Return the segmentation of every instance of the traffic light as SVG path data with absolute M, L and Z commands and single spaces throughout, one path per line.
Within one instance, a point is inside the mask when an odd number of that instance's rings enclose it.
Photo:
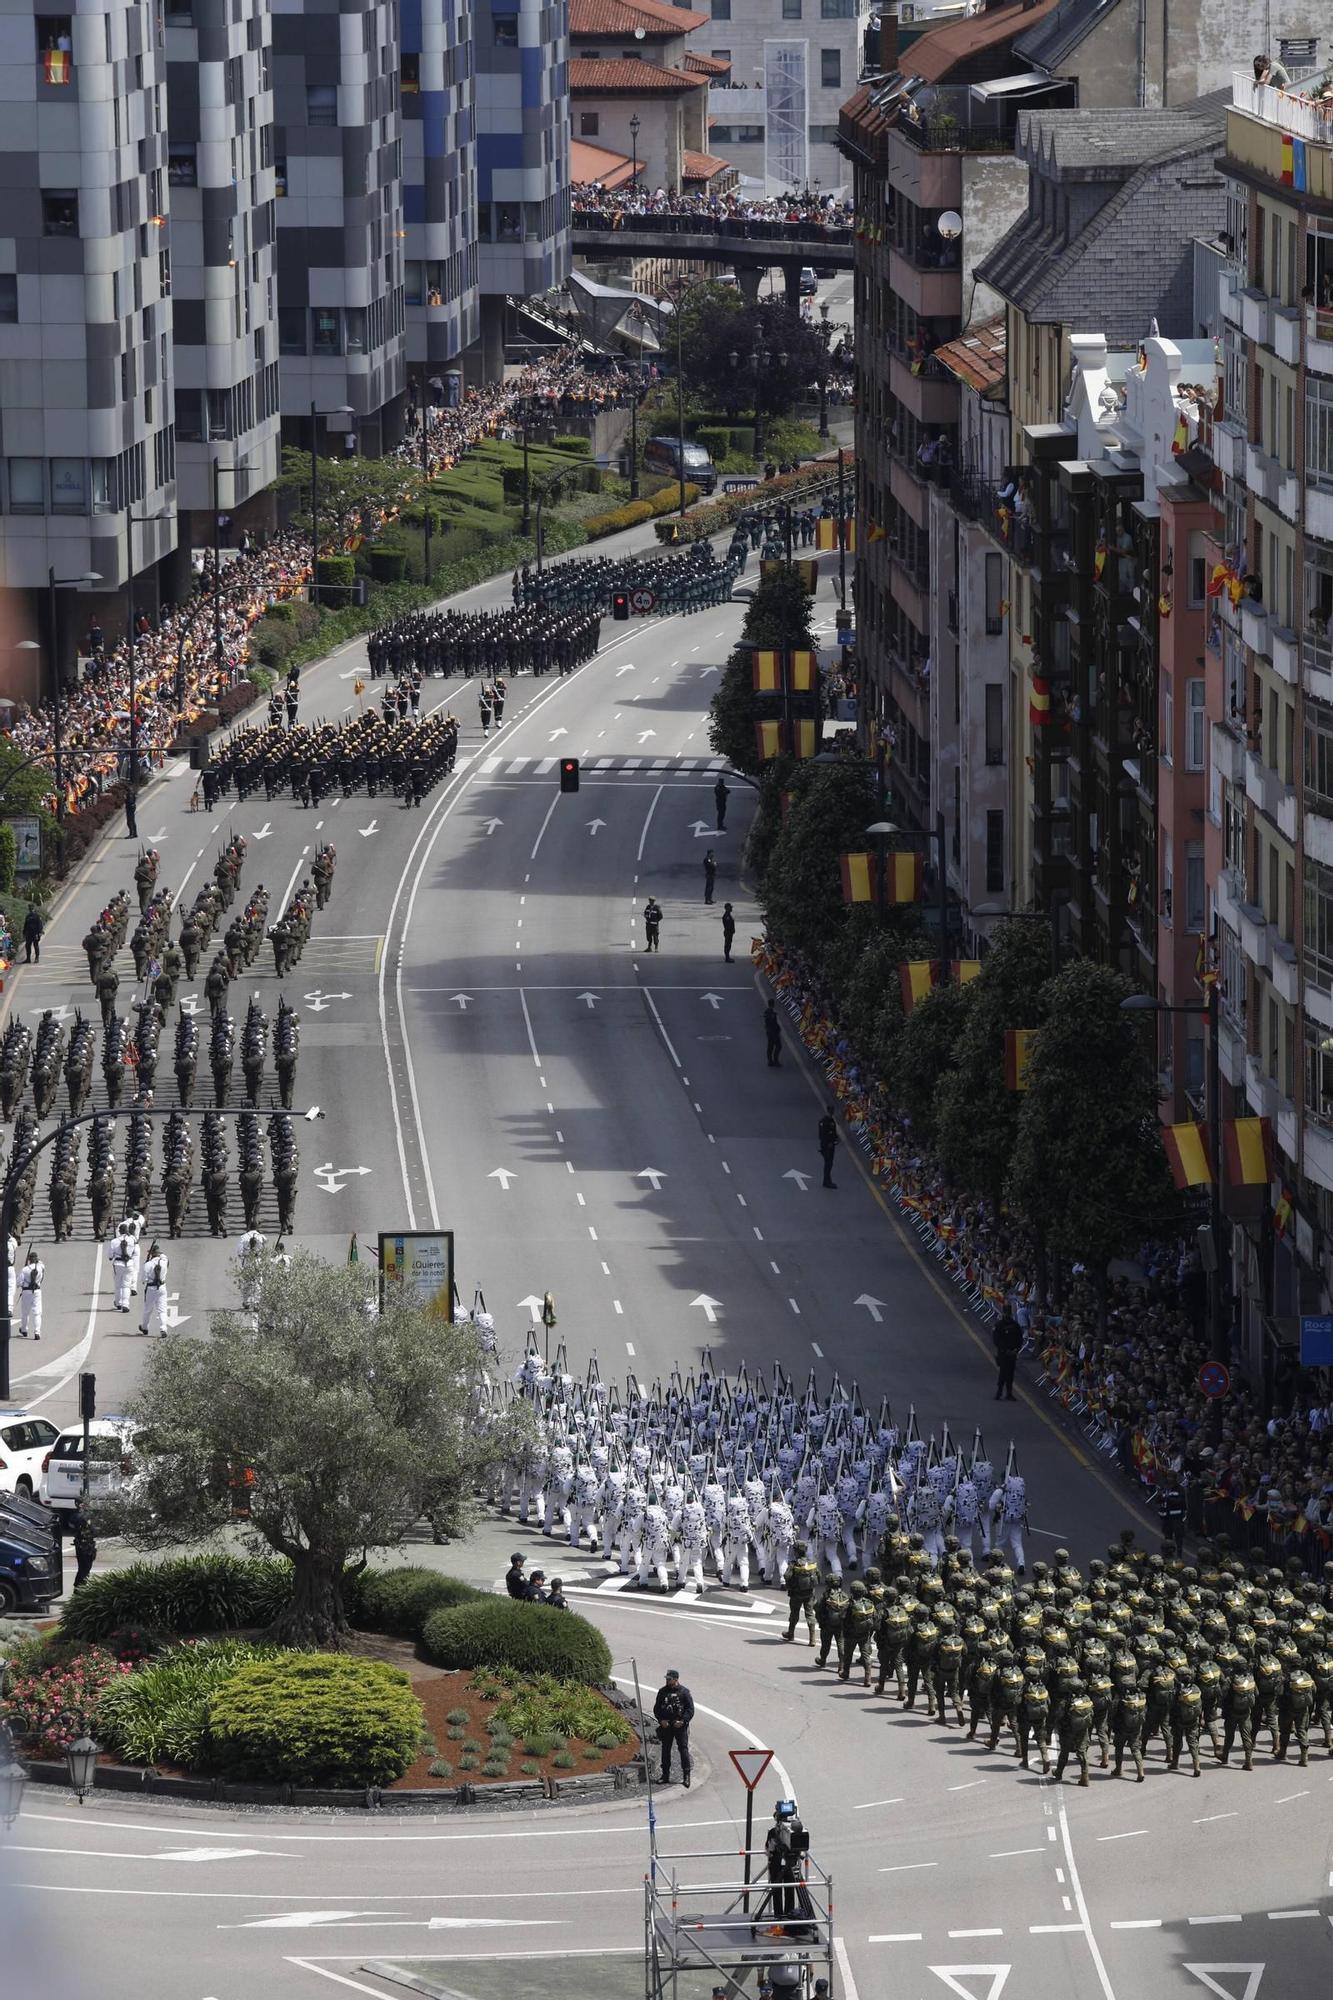
M 578 793 L 580 765 L 578 758 L 563 758 L 560 764 L 560 789 L 562 793 Z
M 96 1374 L 91 1372 L 82 1372 L 79 1376 L 79 1403 L 81 1419 L 90 1422 L 96 1418 Z
M 626 622 L 630 616 L 630 607 L 628 594 L 624 591 L 613 593 L 613 619 Z

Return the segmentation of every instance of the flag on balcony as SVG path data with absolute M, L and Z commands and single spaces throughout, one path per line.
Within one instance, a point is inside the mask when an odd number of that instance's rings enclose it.
M 1273 1219 L 1274 1234 L 1280 1239 L 1285 1237 L 1292 1224 L 1293 1205 L 1289 1190 L 1284 1185 L 1280 1198 L 1274 1208 Z
M 752 655 L 752 688 L 755 693 L 781 693 L 783 684 L 782 665 L 783 656 L 780 652 L 768 650 L 756 650 Z
M 1166 620 L 1171 616 L 1173 601 L 1169 590 L 1164 590 L 1158 594 L 1157 607 L 1159 619 Z
M 1029 1088 L 1028 1069 L 1037 1031 L 1033 1029 L 1013 1029 L 1005 1031 L 1005 1073 L 1006 1087 L 1012 1091 L 1023 1091 Z
M 1201 933 L 1196 951 L 1195 970 L 1196 983 L 1206 991 L 1217 983 L 1218 971 L 1215 959 L 1215 942 Z
M 886 539 L 886 531 L 883 526 L 873 520 L 869 523 L 867 538 L 869 544 L 873 544 Z
M 71 52 L 57 49 L 47 49 L 43 54 L 44 79 L 48 84 L 59 85 L 68 85 L 71 77 Z
M 1206 1127 L 1198 1122 L 1187 1122 L 1163 1127 L 1163 1141 L 1173 1179 L 1177 1189 L 1212 1185 L 1213 1179 L 1209 1158 Z
M 1260 1116 L 1226 1121 L 1224 1128 L 1224 1144 L 1227 1181 L 1231 1186 L 1267 1186 L 1272 1179 L 1272 1144 L 1271 1121 Z
M 1298 191 L 1305 191 L 1307 187 L 1307 171 L 1305 141 L 1284 132 L 1281 137 L 1281 167 L 1280 178 L 1283 185 Z
M 1188 427 L 1183 413 L 1178 416 L 1173 435 L 1171 450 L 1174 456 L 1182 453 L 1188 448 L 1189 440 Z
M 923 960 L 903 963 L 900 967 L 900 977 L 904 1015 L 910 1014 L 914 1007 L 929 994 L 937 982 L 938 966 L 936 961 Z
M 783 748 L 782 725 L 779 720 L 759 720 L 755 725 L 757 751 L 761 762 L 769 761 L 778 755 Z
M 1108 553 L 1107 545 L 1104 539 L 1099 539 L 1094 550 L 1094 575 L 1099 581 L 1104 571 Z
M 1220 561 L 1213 566 L 1206 588 L 1206 597 L 1221 597 L 1232 572 L 1225 562 Z
M 1045 676 L 1034 672 L 1031 677 L 1031 689 L 1029 705 L 1029 720 L 1034 729 L 1041 728 L 1048 724 L 1051 718 L 1051 702 L 1049 681 Z

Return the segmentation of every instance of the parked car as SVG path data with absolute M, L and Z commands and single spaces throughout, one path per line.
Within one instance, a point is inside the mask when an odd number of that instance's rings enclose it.
M 88 1496 L 93 1501 L 123 1497 L 136 1473 L 133 1429 L 124 1417 L 95 1418 L 89 1425 Z M 70 1515 L 84 1487 L 83 1428 L 81 1422 L 60 1432 L 43 1462 L 40 1497 L 59 1516 Z
M 0 1497 L 0 1615 L 14 1611 L 45 1612 L 63 1588 L 61 1559 L 48 1514 L 28 1500 L 8 1495 Z
M 46 1418 L 33 1416 L 20 1409 L 0 1409 L 0 1492 L 33 1499 L 40 1491 L 43 1461 L 59 1434 L 58 1428 Z
M 811 297 L 816 295 L 818 290 L 818 281 L 814 266 L 801 267 L 799 281 L 799 291 L 801 297 Z
M 679 479 L 681 466 L 681 447 L 678 439 L 673 437 L 651 437 L 644 447 L 643 462 L 645 467 Z M 701 445 L 687 440 L 684 445 L 684 475 L 686 480 L 694 484 L 705 494 L 712 494 L 717 482 L 717 471 L 707 452 Z

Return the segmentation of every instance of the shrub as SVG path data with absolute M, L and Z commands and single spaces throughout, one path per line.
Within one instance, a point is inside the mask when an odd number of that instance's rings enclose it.
M 225 1554 L 175 1558 L 158 1563 L 139 1563 L 89 1578 L 65 1610 L 61 1627 L 62 1637 L 98 1641 L 132 1623 L 173 1633 L 208 1633 L 269 1624 L 290 1596 L 290 1565 L 276 1558 L 252 1559 Z
M 464 1752 L 459 1760 L 459 1769 L 463 1771 L 476 1771 L 480 1765 L 480 1758 L 476 1753 Z
M 507 1755 L 501 1755 L 493 1752 L 480 1767 L 484 1775 L 495 1777 L 507 1777 L 509 1768 L 509 1760 Z
M 288 622 L 276 622 L 272 616 L 264 616 L 253 625 L 249 634 L 249 648 L 251 655 L 267 669 L 277 670 L 297 643 L 298 635 L 294 627 Z
M 576 1767 L 577 1759 L 570 1751 L 566 1750 L 558 1753 L 553 1760 L 554 1767 L 558 1769 L 572 1769 Z
M 17 839 L 13 826 L 6 820 L 0 820 L 0 893 L 10 894 L 14 892 L 17 866 Z
M 610 1649 L 600 1632 L 581 1616 L 542 1605 L 487 1598 L 484 1602 L 466 1604 L 432 1612 L 422 1630 L 422 1643 L 428 1657 L 445 1668 L 508 1665 L 524 1673 L 549 1673 L 561 1679 L 596 1684 L 608 1679 L 611 1663 Z
M 447 1724 L 455 1726 L 466 1726 L 469 1718 L 467 1709 L 456 1708 L 447 1712 L 445 1719 Z
M 183 1644 L 110 1686 L 98 1706 L 97 1729 L 104 1744 L 132 1763 L 155 1764 L 162 1760 L 191 1770 L 207 1765 L 207 1720 L 210 1695 L 247 1660 L 277 1657 L 277 1649 L 258 1647 L 232 1637 Z
M 380 545 L 370 547 L 368 557 L 370 574 L 376 582 L 387 583 L 402 581 L 407 563 L 407 552 L 402 546 Z
M 301 1784 L 357 1787 L 389 1784 L 402 1775 L 417 1755 L 424 1714 L 404 1671 L 382 1663 L 337 1655 L 290 1653 L 240 1666 L 213 1694 L 207 1708 L 213 1762 L 234 1777 Z
M 437 1609 L 487 1598 L 489 1594 L 465 1582 L 422 1567 L 363 1572 L 361 1577 L 354 1622 L 360 1627 L 399 1636 L 418 1638 L 428 1614 Z
M 515 1734 L 526 1737 L 534 1732 L 593 1741 L 608 1739 L 603 1747 L 614 1747 L 633 1738 L 634 1726 L 617 1710 L 611 1707 L 597 1690 L 581 1682 L 540 1675 L 505 1698 L 497 1711 L 498 1718 Z
M 628 1739 L 624 1736 L 619 1736 L 613 1731 L 608 1729 L 601 1732 L 593 1739 L 593 1743 L 596 1748 L 604 1751 L 619 1747 L 620 1743 Z
M 37 1756 L 60 1756 L 81 1734 L 94 1730 L 102 1699 L 114 1684 L 129 1677 L 131 1669 L 100 1648 L 89 1648 L 74 1657 L 39 1666 L 32 1672 L 11 1672 L 5 1701 L 0 1706 L 0 1718 L 9 1721 L 30 1752 Z
M 429 1775 L 437 1778 L 446 1779 L 452 1775 L 453 1768 L 448 1761 L 442 1758 L 434 1758 L 428 1767 Z
M 563 435 L 554 437 L 550 440 L 551 448 L 576 455 L 588 456 L 591 451 L 591 440 L 586 436 Z
M 540 1733 L 534 1733 L 524 1736 L 522 1750 L 531 1757 L 543 1758 L 552 1755 L 557 1747 L 557 1741 L 553 1736 Z
M 538 1764 L 530 1760 L 525 1760 L 520 1763 L 520 1773 L 526 1777 L 532 1777 L 540 1774 L 540 1768 Z

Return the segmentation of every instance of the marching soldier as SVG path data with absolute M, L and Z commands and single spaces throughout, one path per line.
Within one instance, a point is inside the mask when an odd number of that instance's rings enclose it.
M 113 1304 L 116 1311 L 126 1313 L 130 1310 L 131 1285 L 134 1257 L 134 1246 L 128 1234 L 121 1232 L 107 1253 L 113 1276 Z
M 848 1681 L 854 1659 L 859 1659 L 863 1670 L 863 1685 L 868 1688 L 871 1681 L 870 1651 L 876 1623 L 875 1605 L 868 1597 L 864 1581 L 851 1582 L 848 1605 L 844 1618 L 844 1639 L 839 1677 L 844 1682 Z
M 35 1341 L 41 1339 L 42 1307 L 42 1291 L 45 1273 L 43 1264 L 35 1247 L 30 1249 L 18 1280 L 20 1315 L 20 1335 L 24 1338 L 32 1337 Z
M 816 1604 L 816 1617 L 819 1633 L 819 1648 L 815 1665 L 822 1668 L 826 1663 L 831 1646 L 836 1650 L 840 1670 L 843 1650 L 843 1631 L 849 1600 L 839 1578 L 831 1577 L 826 1580 L 823 1592 Z
M 786 1587 L 789 1604 L 789 1619 L 784 1639 L 789 1642 L 794 1639 L 798 1617 L 803 1617 L 807 1629 L 808 1641 L 811 1646 L 815 1645 L 814 1603 L 819 1581 L 818 1567 L 809 1557 L 808 1546 L 803 1540 L 795 1544 L 793 1561 L 787 1570 Z

